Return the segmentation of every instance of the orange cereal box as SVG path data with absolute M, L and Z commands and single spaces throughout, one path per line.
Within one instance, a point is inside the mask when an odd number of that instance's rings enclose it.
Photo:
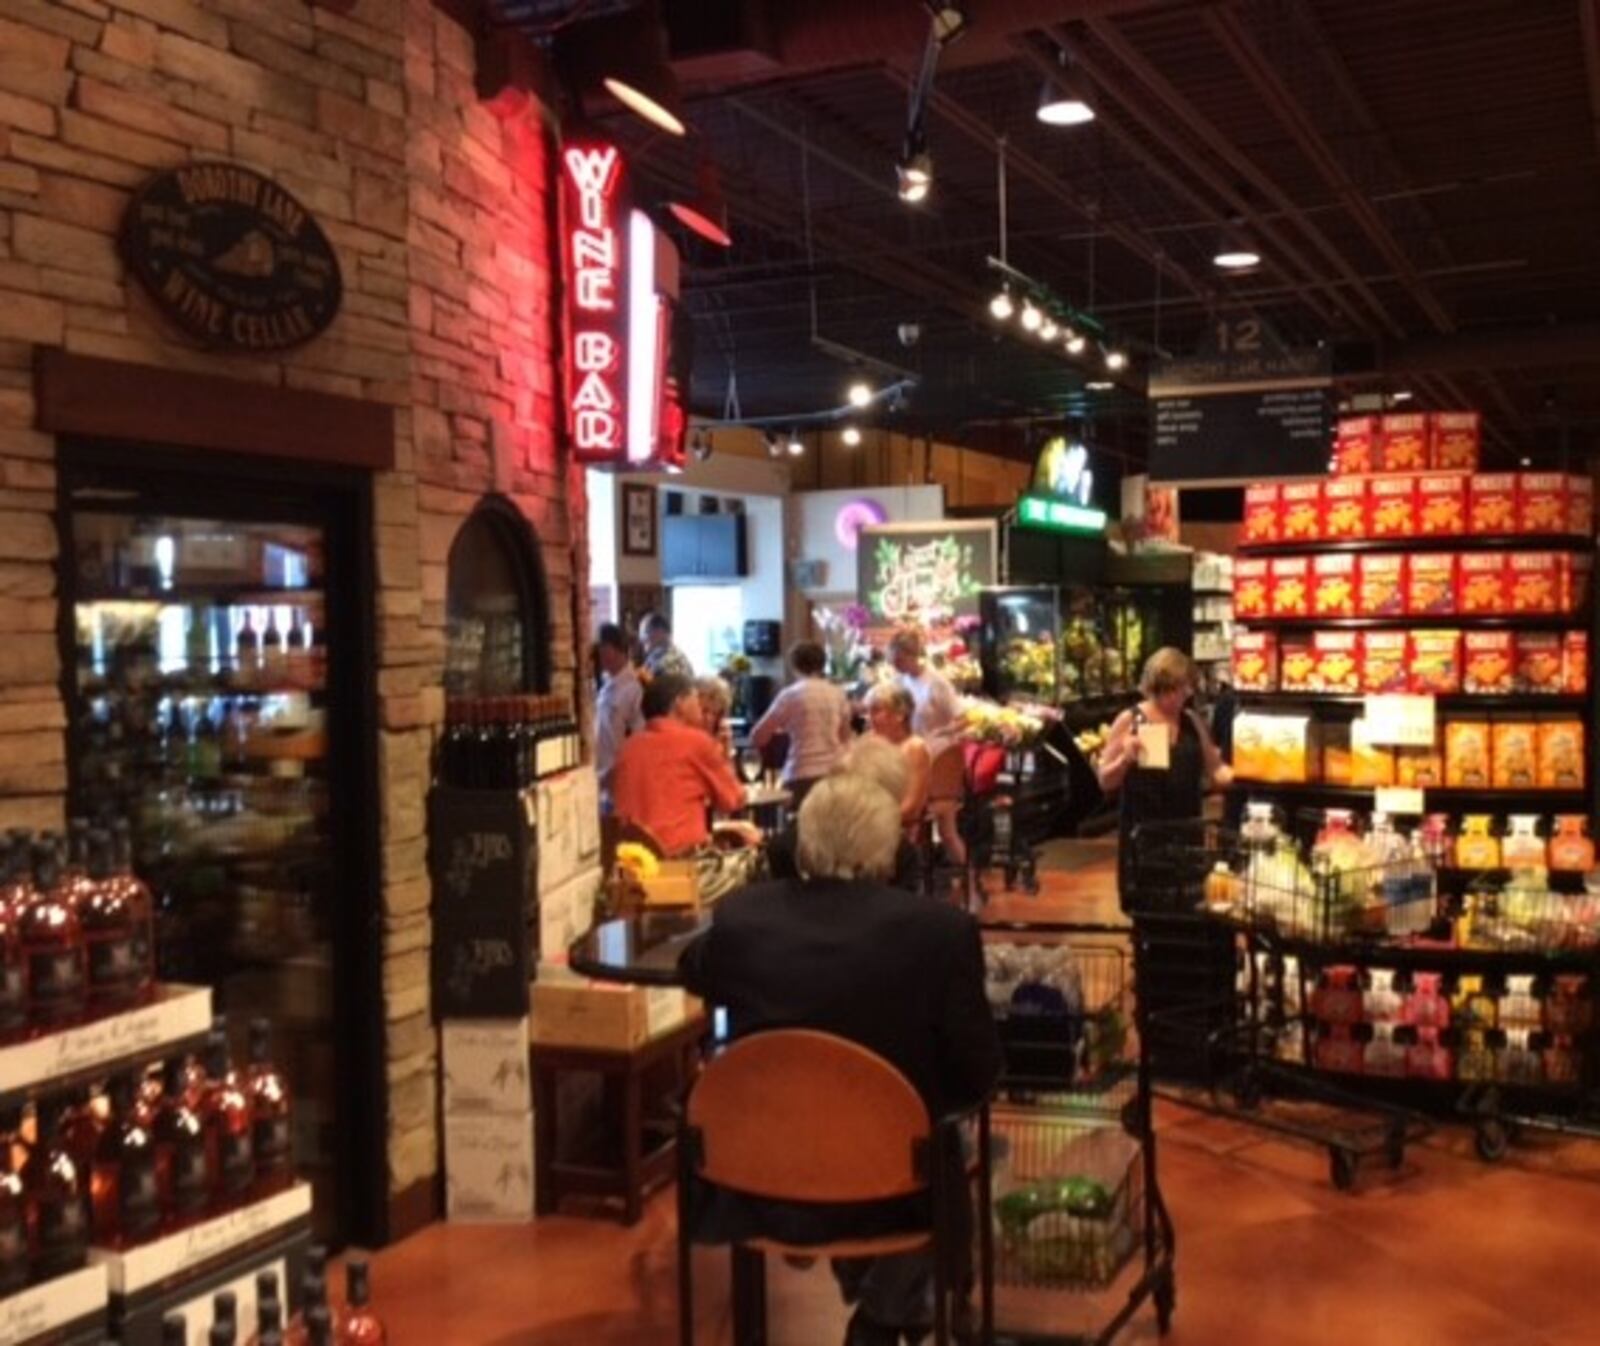
M 1310 615 L 1310 557 L 1277 557 L 1271 561 L 1269 609 L 1273 617 L 1301 617 Z
M 1410 689 L 1409 672 L 1409 635 L 1403 631 L 1369 631 L 1364 633 L 1361 645 L 1361 668 L 1360 691 L 1367 693 L 1404 693 Z
M 1358 615 L 1372 617 L 1401 615 L 1405 612 L 1406 591 L 1405 587 L 1406 557 L 1402 554 L 1373 553 L 1360 556 L 1358 560 Z
M 1567 495 L 1568 532 L 1576 536 L 1589 537 L 1594 531 L 1594 482 L 1591 476 L 1568 476 L 1566 489 Z
M 1561 609 L 1563 578 L 1561 559 L 1557 554 L 1545 552 L 1516 552 L 1507 556 L 1511 612 L 1517 614 L 1536 614 L 1555 613 Z
M 1351 722 L 1351 785 L 1361 787 L 1388 786 L 1394 784 L 1396 771 L 1395 753 L 1390 747 L 1374 745 L 1371 741 L 1366 719 L 1358 718 Z
M 1416 509 L 1416 478 L 1410 475 L 1373 478 L 1369 486 L 1369 532 L 1372 537 L 1413 538 L 1417 532 Z
M 1246 488 L 1243 539 L 1244 544 L 1272 543 L 1280 540 L 1280 488 L 1277 484 L 1252 485 Z
M 1480 451 L 1481 418 L 1478 412 L 1436 412 L 1431 417 L 1431 464 L 1435 469 L 1474 471 L 1478 464 Z
M 1313 679 L 1316 661 L 1311 641 L 1303 636 L 1281 640 L 1279 649 L 1280 665 L 1280 691 L 1305 693 L 1315 690 Z
M 1517 479 L 1515 474 L 1477 474 L 1469 478 L 1469 533 L 1477 536 L 1509 535 L 1515 532 L 1517 524 Z
M 1426 536 L 1457 536 L 1466 532 L 1468 491 L 1466 475 L 1452 473 L 1432 473 L 1418 477 L 1417 490 L 1417 517 L 1419 534 Z
M 1407 589 L 1406 609 L 1409 615 L 1452 615 L 1457 611 L 1456 594 L 1457 575 L 1456 556 L 1452 553 L 1418 553 L 1410 557 L 1407 572 Z
M 1286 483 L 1280 489 L 1280 540 L 1286 542 L 1316 541 L 1320 538 L 1322 485 L 1319 481 Z
M 1492 632 L 1468 631 L 1463 638 L 1463 683 L 1465 692 L 1481 694 L 1510 694 L 1514 688 L 1514 648 L 1511 632 Z
M 1562 636 L 1558 633 L 1517 633 L 1515 640 L 1515 691 L 1533 694 L 1558 694 L 1563 690 L 1564 676 L 1563 660 L 1564 650 Z
M 1236 690 L 1254 692 L 1272 692 L 1278 690 L 1278 645 L 1275 633 L 1258 631 L 1244 631 L 1236 634 L 1233 641 L 1232 658 L 1233 683 Z
M 1334 476 L 1323 482 L 1321 504 L 1321 535 L 1324 540 L 1352 540 L 1366 538 L 1368 527 L 1368 483 L 1364 478 Z
M 1452 788 L 1484 788 L 1490 784 L 1490 727 L 1487 721 L 1452 720 L 1445 723 L 1445 784 Z
M 1322 750 L 1321 754 L 1323 782 L 1329 785 L 1347 785 L 1351 783 L 1352 765 L 1350 728 L 1348 724 L 1329 723 L 1322 726 L 1321 733 Z
M 1589 635 L 1584 631 L 1570 631 L 1565 633 L 1563 645 L 1563 691 L 1573 695 L 1583 695 L 1589 691 L 1589 660 L 1590 656 Z
M 1312 598 L 1312 614 L 1321 617 L 1350 617 L 1356 615 L 1356 557 L 1348 553 L 1329 553 L 1313 557 Z
M 1437 747 L 1402 747 L 1396 750 L 1396 785 L 1408 788 L 1431 788 L 1443 785 L 1444 775 L 1444 757 Z
M 1386 472 L 1423 470 L 1429 466 L 1428 440 L 1429 426 L 1427 415 L 1420 413 L 1389 414 L 1381 417 L 1380 438 L 1376 462 L 1377 469 Z
M 1499 720 L 1492 725 L 1492 764 L 1491 783 L 1497 789 L 1521 789 L 1534 788 L 1538 782 L 1540 733 L 1538 725 L 1528 720 Z
M 1561 719 L 1538 724 L 1537 783 L 1540 788 L 1570 790 L 1583 789 L 1585 784 L 1585 731 L 1582 721 L 1575 719 Z
M 1451 630 L 1420 630 L 1412 632 L 1410 637 L 1409 680 L 1411 689 L 1414 693 L 1445 695 L 1460 692 L 1462 684 L 1461 651 L 1461 632 Z
M 1504 554 L 1485 552 L 1481 553 L 1464 553 L 1457 558 L 1457 578 L 1458 610 L 1464 614 L 1491 615 L 1503 614 L 1509 611 L 1509 579 Z
M 1236 620 L 1266 617 L 1269 613 L 1270 562 L 1266 559 L 1241 557 L 1235 560 L 1233 585 L 1234 615 Z
M 1314 664 L 1311 676 L 1312 690 L 1324 694 L 1353 695 L 1360 691 L 1360 650 L 1359 633 L 1351 631 L 1318 631 L 1312 637 Z
M 1517 478 L 1517 518 L 1516 531 L 1521 534 L 1564 534 L 1568 532 L 1567 509 L 1567 477 L 1560 473 L 1520 473 Z
M 1584 613 L 1588 607 L 1593 567 L 1593 556 L 1586 553 L 1560 555 L 1558 559 L 1561 575 L 1560 611 L 1567 613 Z
M 1379 430 L 1377 417 L 1344 417 L 1337 422 L 1334 458 L 1334 473 L 1340 475 L 1355 475 L 1371 473 L 1375 469 L 1377 441 Z

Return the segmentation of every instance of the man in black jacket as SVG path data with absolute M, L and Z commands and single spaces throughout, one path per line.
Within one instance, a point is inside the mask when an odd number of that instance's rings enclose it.
M 899 801 L 870 779 L 849 773 L 827 779 L 813 790 L 800 811 L 797 856 L 800 879 L 752 886 L 721 901 L 707 933 L 685 950 L 680 964 L 687 988 L 727 1011 L 731 1037 L 777 1028 L 808 1027 L 847 1038 L 894 1063 L 917 1089 L 935 1118 L 986 1097 L 1000 1070 L 998 1039 L 984 992 L 983 960 L 978 927 L 966 913 L 887 886 L 900 836 Z M 799 1245 L 926 1227 L 928 1210 L 900 1203 L 842 1207 L 735 1199 L 730 1193 L 704 1190 L 696 1194 L 695 1237 L 712 1243 L 763 1235 Z M 921 1340 L 931 1314 L 931 1259 L 913 1254 L 836 1265 L 845 1296 L 857 1304 L 845 1346 L 891 1346 L 902 1339 Z

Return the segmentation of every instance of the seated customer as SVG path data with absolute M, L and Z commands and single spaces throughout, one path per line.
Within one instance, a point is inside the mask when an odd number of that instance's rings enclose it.
M 907 784 L 901 794 L 902 820 L 908 830 L 917 827 L 922 821 L 928 802 L 931 760 L 927 747 L 912 731 L 911 723 L 914 710 L 913 697 L 903 686 L 895 683 L 880 683 L 873 688 L 866 698 L 867 715 L 873 737 L 892 746 L 902 755 L 907 767 Z
M 736 1038 L 766 1029 L 804 1027 L 845 1037 L 893 1063 L 917 1089 L 935 1118 L 987 1096 L 1000 1066 L 998 1039 L 985 996 L 983 959 L 977 924 L 964 912 L 887 887 L 901 833 L 897 802 L 881 785 L 849 772 L 818 783 L 799 812 L 798 861 L 803 878 L 755 885 L 729 895 L 715 909 L 710 928 L 684 951 L 679 965 L 687 988 L 727 1011 L 730 1035 Z M 797 1246 L 925 1227 L 929 1211 L 901 1202 L 849 1206 L 776 1203 L 705 1189 L 696 1192 L 695 1238 L 711 1243 L 766 1235 Z M 836 1263 L 842 1288 L 856 1305 L 845 1346 L 892 1346 L 901 1339 L 921 1340 L 931 1317 L 931 1258 L 924 1253 Z
M 701 713 L 693 684 L 686 678 L 664 673 L 650 683 L 643 696 L 644 729 L 628 738 L 618 754 L 612 777 L 613 813 L 618 819 L 642 826 L 655 836 L 668 856 L 686 855 L 707 845 L 710 840 L 709 813 L 713 808 L 728 813 L 742 806 L 745 794 L 720 746 L 701 728 Z

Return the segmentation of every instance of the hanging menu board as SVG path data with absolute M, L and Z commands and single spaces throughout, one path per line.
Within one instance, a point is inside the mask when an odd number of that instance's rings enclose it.
M 1150 376 L 1151 420 L 1150 480 L 1154 483 L 1241 485 L 1267 478 L 1321 475 L 1327 471 L 1331 444 L 1331 364 L 1328 350 L 1293 351 L 1275 348 L 1254 319 L 1221 324 L 1214 354 L 1167 361 Z
M 996 523 L 987 520 L 874 525 L 861 528 L 858 537 L 858 597 L 874 624 L 939 625 L 956 617 L 977 614 L 979 590 L 996 581 Z

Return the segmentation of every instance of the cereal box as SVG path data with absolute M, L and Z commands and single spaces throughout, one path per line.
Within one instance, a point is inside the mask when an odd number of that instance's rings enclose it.
M 1594 532 L 1594 482 L 1591 476 L 1568 476 L 1567 481 L 1567 531 L 1573 535 L 1587 537 Z
M 1453 553 L 1418 553 L 1410 557 L 1407 572 L 1407 612 L 1412 615 L 1450 615 L 1456 612 L 1456 585 L 1457 581 L 1456 558 Z
M 1575 719 L 1563 719 L 1538 724 L 1537 783 L 1540 788 L 1570 790 L 1581 789 L 1585 786 L 1585 733 L 1582 721 Z
M 1419 534 L 1426 536 L 1457 536 L 1466 532 L 1468 492 L 1466 475 L 1452 473 L 1431 473 L 1419 477 L 1417 485 L 1417 513 Z
M 1589 691 L 1589 637 L 1586 631 L 1569 631 L 1564 634 L 1563 665 L 1563 690 L 1572 695 L 1583 695 Z
M 1350 785 L 1352 770 L 1350 728 L 1348 723 L 1329 723 L 1321 727 L 1321 742 L 1322 782 L 1331 785 Z
M 1541 614 L 1558 612 L 1561 606 L 1563 577 L 1560 557 L 1553 553 L 1517 552 L 1507 556 L 1511 612 L 1518 614 Z
M 1498 789 L 1533 789 L 1538 783 L 1540 728 L 1530 720 L 1500 720 L 1492 725 L 1492 785 Z
M 1559 694 L 1563 689 L 1563 641 L 1560 633 L 1517 633 L 1514 644 L 1515 652 L 1515 689 L 1519 692 L 1534 694 Z
M 1351 785 L 1359 787 L 1388 786 L 1394 784 L 1396 771 L 1395 753 L 1390 748 L 1373 744 L 1369 736 L 1367 722 L 1363 717 L 1351 721 Z
M 1341 418 L 1337 424 L 1333 471 L 1339 475 L 1367 474 L 1375 469 L 1378 432 L 1377 417 Z
M 1266 746 L 1268 778 L 1275 781 L 1296 783 L 1308 780 L 1308 767 L 1311 757 L 1311 743 L 1312 721 L 1308 716 L 1270 716 Z
M 1487 721 L 1452 720 L 1445 723 L 1445 784 L 1452 788 L 1484 788 L 1490 784 L 1490 729 Z
M 1280 540 L 1279 485 L 1268 484 L 1246 487 L 1243 538 L 1245 544 L 1270 543 Z
M 1321 535 L 1324 540 L 1363 539 L 1367 534 L 1368 521 L 1367 513 L 1368 484 L 1365 479 L 1354 477 L 1331 477 L 1322 484 L 1321 503 Z
M 1378 470 L 1386 472 L 1423 470 L 1429 466 L 1428 441 L 1428 416 L 1418 413 L 1384 415 L 1381 420 L 1380 435 L 1376 466 Z
M 1311 676 L 1312 691 L 1340 695 L 1354 695 L 1360 690 L 1360 645 L 1358 632 L 1350 631 L 1320 631 L 1313 634 L 1312 645 L 1314 664 Z
M 1310 614 L 1310 557 L 1277 557 L 1271 561 L 1269 608 L 1274 617 L 1306 616 Z
M 1374 478 L 1369 484 L 1369 535 L 1376 538 L 1391 537 L 1408 539 L 1416 536 L 1416 478 L 1410 475 Z
M 1322 485 L 1319 481 L 1285 483 L 1280 489 L 1280 540 L 1287 542 L 1315 541 L 1320 538 Z
M 1593 564 L 1593 556 L 1586 553 L 1562 555 L 1558 558 L 1561 569 L 1561 587 L 1560 610 L 1566 613 L 1584 613 L 1588 607 Z
M 1502 631 L 1492 632 L 1468 631 L 1463 637 L 1463 683 L 1465 692 L 1483 694 L 1510 694 L 1514 689 L 1514 646 L 1511 633 Z
M 1567 477 L 1560 473 L 1522 473 L 1517 475 L 1517 518 L 1516 531 L 1521 534 L 1564 534 L 1568 532 L 1567 509 Z
M 1477 474 L 1469 478 L 1469 533 L 1477 536 L 1508 535 L 1515 533 L 1517 524 L 1516 493 L 1516 476 L 1512 474 Z
M 1442 786 L 1444 782 L 1443 754 L 1436 747 L 1402 747 L 1396 750 L 1396 784 L 1402 787 L 1417 788 L 1430 788 Z
M 1460 692 L 1462 683 L 1461 656 L 1461 632 L 1420 630 L 1410 633 L 1409 679 L 1411 690 L 1416 693 L 1444 695 Z
M 1315 690 L 1313 679 L 1316 662 L 1311 640 L 1303 637 L 1282 639 L 1279 648 L 1280 691 L 1305 693 Z
M 1312 612 L 1314 616 L 1335 617 L 1350 617 L 1356 614 L 1356 557 L 1348 553 L 1330 553 L 1316 556 L 1313 560 L 1312 579 Z
M 1464 614 L 1490 615 L 1503 614 L 1509 611 L 1509 578 L 1503 553 L 1469 553 L 1457 557 L 1457 580 L 1458 610 Z
M 1237 691 L 1270 692 L 1278 690 L 1278 655 L 1277 636 L 1272 632 L 1244 631 L 1236 634 L 1233 642 L 1232 659 L 1233 685 Z
M 1405 609 L 1406 593 L 1405 585 L 1406 557 L 1402 554 L 1363 554 L 1358 561 L 1358 587 L 1357 606 L 1359 615 L 1373 617 L 1402 615 Z
M 1458 469 L 1468 471 L 1475 470 L 1479 462 L 1481 416 L 1476 412 L 1437 412 L 1431 416 L 1431 466 L 1440 470 Z
M 1403 693 L 1409 690 L 1409 634 L 1403 631 L 1371 631 L 1364 633 L 1361 645 L 1361 691 L 1368 693 Z
M 1232 765 L 1236 778 L 1243 780 L 1263 780 L 1266 765 L 1265 756 L 1266 727 L 1263 721 L 1268 717 L 1252 712 L 1239 712 L 1234 719 Z
M 1244 620 L 1268 616 L 1269 610 L 1270 562 L 1263 558 L 1241 558 L 1235 560 L 1233 591 L 1235 620 Z

